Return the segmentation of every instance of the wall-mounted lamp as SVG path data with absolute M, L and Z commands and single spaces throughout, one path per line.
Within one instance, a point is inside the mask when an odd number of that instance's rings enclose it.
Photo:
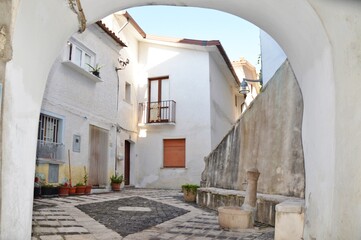
M 120 66 L 119 68 L 115 68 L 116 71 L 125 69 L 125 68 L 130 62 L 130 60 L 128 58 L 125 60 L 120 57 L 119 56 L 118 61 Z
M 257 82 L 261 83 L 262 86 L 262 79 L 256 80 L 254 80 L 243 78 L 243 80 L 240 85 L 240 88 L 239 93 L 242 94 L 248 94 L 250 92 L 247 82 Z

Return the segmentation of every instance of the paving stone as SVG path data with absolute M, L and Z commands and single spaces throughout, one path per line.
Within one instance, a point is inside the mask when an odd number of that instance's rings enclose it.
M 88 233 L 88 230 L 82 227 L 61 227 L 57 228 L 59 233 L 61 234 L 66 233 Z
M 40 239 L 43 240 L 64 240 L 64 238 L 62 236 L 58 235 L 50 235 L 46 236 L 40 236 Z
M 95 240 L 97 239 L 93 236 L 89 234 L 85 234 L 83 235 L 65 235 L 65 240 Z
M 47 233 L 56 233 L 58 232 L 57 228 L 51 227 L 34 227 L 33 230 L 36 233 L 42 233 L 40 234 Z

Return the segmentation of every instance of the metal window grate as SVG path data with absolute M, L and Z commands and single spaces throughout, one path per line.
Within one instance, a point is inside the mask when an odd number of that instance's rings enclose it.
M 39 120 L 38 140 L 40 140 L 46 142 L 54 143 L 58 143 L 59 137 L 59 130 L 60 120 L 54 117 L 49 116 L 44 114 L 41 114 Z

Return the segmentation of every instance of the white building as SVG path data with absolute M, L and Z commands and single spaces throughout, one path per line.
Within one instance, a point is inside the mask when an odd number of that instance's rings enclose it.
M 128 13 L 119 13 L 110 16 L 91 26 L 82 34 L 74 34 L 54 64 L 49 77 L 43 102 L 38 138 L 38 164 L 37 171 L 42 174 L 49 183 L 63 182 L 69 178 L 69 156 L 71 161 L 72 183 L 81 182 L 85 166 L 89 173 L 89 183 L 94 186 L 105 187 L 109 186 L 109 177 L 116 171 L 124 175 L 126 180 L 125 184 L 143 187 L 168 188 L 178 188 L 186 182 L 199 183 L 204 166 L 203 158 L 215 148 L 239 117 L 244 99 L 239 93 L 239 80 L 220 42 L 165 38 L 146 35 Z M 89 65 L 94 66 L 98 64 L 102 66 L 99 77 L 91 75 Z
M 37 172 L 44 176 L 48 183 L 60 183 L 69 180 L 69 161 L 71 161 L 71 179 L 73 185 L 83 180 L 85 166 L 89 175 L 89 184 L 102 187 L 109 185 L 109 178 L 116 168 L 117 158 L 124 158 L 124 145 L 128 147 L 129 139 L 136 139 L 136 113 L 137 109 L 135 96 L 129 94 L 134 90 L 133 77 L 129 77 L 129 72 L 133 72 L 131 68 L 120 70 L 119 58 L 126 45 L 99 22 L 88 27 L 84 34 L 75 34 L 71 37 L 54 64 L 49 75 L 46 90 L 44 95 L 39 124 L 37 156 Z M 90 72 L 90 67 L 97 64 L 101 65 L 100 76 L 96 76 Z M 119 171 L 123 172 L 123 167 L 119 166 Z M 128 150 L 126 158 L 130 154 Z

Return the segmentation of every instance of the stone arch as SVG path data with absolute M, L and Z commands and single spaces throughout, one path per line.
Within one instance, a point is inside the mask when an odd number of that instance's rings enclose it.
M 231 0 L 227 1 L 177 0 L 126 0 L 122 1 L 112 0 L 107 2 L 101 1 L 83 2 L 83 8 L 89 24 L 115 11 L 135 6 L 159 4 L 210 8 L 230 13 L 248 20 L 268 32 L 284 49 L 298 79 L 304 97 L 303 143 L 304 147 L 306 176 L 306 223 L 304 235 L 327 239 L 332 233 L 331 221 L 333 201 L 333 186 L 335 154 L 334 149 L 335 141 L 333 137 L 335 133 L 334 80 L 330 40 L 321 20 L 311 4 L 307 0 L 295 1 L 260 0 L 256 1 Z M 2 151 L 1 212 L 1 239 L 24 239 L 29 238 L 31 230 L 32 192 L 32 182 L 34 166 L 33 158 L 36 150 L 35 137 L 39 112 L 49 70 L 62 45 L 78 27 L 77 17 L 68 7 L 65 1 L 45 1 L 28 0 L 20 1 L 12 30 L 13 34 L 12 38 L 13 56 L 6 66 L 6 74 L 4 88 L 3 117 L 2 129 L 3 137 Z M 320 89 L 325 90 L 321 98 L 317 96 Z M 20 179 L 23 181 L 14 183 L 14 179 Z M 12 227 L 21 224 L 21 229 Z M 318 183 L 318 179 L 323 179 L 322 183 Z M 323 148 L 315 148 L 320 144 Z M 322 229 L 317 227 L 322 223 Z M 326 199 L 331 202 L 325 204 Z M 319 165 L 324 166 L 320 170 Z

